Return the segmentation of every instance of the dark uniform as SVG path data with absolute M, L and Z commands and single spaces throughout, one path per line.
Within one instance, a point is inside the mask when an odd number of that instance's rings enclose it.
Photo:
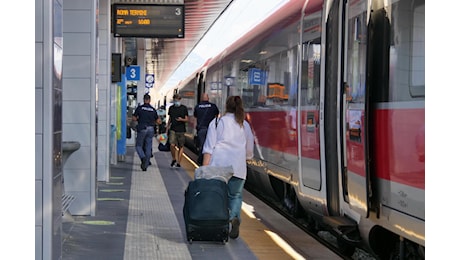
M 158 118 L 158 115 L 155 109 L 148 103 L 144 103 L 144 104 L 137 107 L 133 115 L 137 118 L 138 123 L 137 127 L 136 150 L 142 162 L 141 168 L 145 171 L 148 166 L 152 151 L 152 142 L 155 132 L 155 125 Z
M 208 101 L 203 101 L 195 106 L 194 111 L 194 116 L 197 120 L 197 124 L 196 128 L 197 132 L 197 148 L 199 153 L 198 162 L 201 166 L 203 157 L 201 152 L 205 141 L 209 124 L 212 120 L 218 116 L 219 112 L 218 108 L 215 104 Z

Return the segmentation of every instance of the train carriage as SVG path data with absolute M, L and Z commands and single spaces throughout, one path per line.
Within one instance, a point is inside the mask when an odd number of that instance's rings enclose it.
M 210 59 L 202 68 L 179 84 L 175 91 L 190 93 L 189 107 L 193 108 L 202 92 L 207 91 L 222 112 L 228 95 L 242 95 L 247 116 L 255 135 L 255 159 L 247 163 L 249 169 L 247 183 L 283 203 L 292 213 L 305 217 L 315 229 L 327 229 L 334 233 L 344 250 L 362 247 L 383 259 L 424 259 L 425 235 L 425 109 L 424 26 L 425 0 L 353 0 L 349 1 L 329 0 L 291 0 L 217 56 Z M 194 129 L 191 125 L 189 129 L 191 136 Z

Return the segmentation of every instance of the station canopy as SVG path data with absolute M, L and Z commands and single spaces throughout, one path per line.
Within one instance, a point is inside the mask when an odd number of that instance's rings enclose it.
M 155 85 L 162 86 L 184 60 L 208 30 L 227 8 L 233 0 L 159 0 L 155 1 L 141 0 L 122 0 L 118 1 L 112 0 L 112 4 L 166 4 L 179 5 L 183 4 L 185 7 L 185 33 L 184 38 L 149 38 L 135 39 L 137 50 L 144 50 L 144 58 L 147 65 L 147 73 L 155 75 Z M 134 39 L 127 39 L 129 43 Z

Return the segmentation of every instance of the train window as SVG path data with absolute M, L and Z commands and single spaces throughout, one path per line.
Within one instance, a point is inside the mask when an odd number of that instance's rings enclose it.
M 389 101 L 407 101 L 415 99 L 424 99 L 425 93 L 425 56 L 424 52 L 425 46 L 425 0 L 415 0 L 413 1 L 399 1 L 392 4 L 391 9 L 391 27 L 390 56 Z
M 206 92 L 208 92 L 209 96 L 211 102 L 214 102 L 221 111 L 224 111 L 224 105 L 226 92 L 224 92 L 226 89 L 222 83 L 222 77 L 223 73 L 226 75 L 227 75 L 225 71 L 223 72 L 220 69 L 219 69 L 212 71 L 208 71 L 206 77 Z
M 349 88 L 350 102 L 355 103 L 362 103 L 365 99 L 366 75 L 367 28 L 367 9 L 365 1 L 356 1 L 351 3 L 349 8 L 348 29 L 347 54 L 346 75 L 345 81 L 348 83 Z
M 242 96 L 245 107 L 276 106 L 285 106 L 296 105 L 298 84 L 297 85 L 298 51 L 296 44 L 298 40 L 298 24 L 294 23 L 281 30 L 274 30 L 272 34 L 265 37 L 256 39 L 253 47 L 247 49 L 234 58 L 233 62 L 227 63 L 229 65 L 224 65 L 224 74 L 226 77 L 235 75 L 236 84 L 227 90 L 230 96 L 233 93 L 237 93 Z
M 233 90 L 241 93 L 245 107 L 267 106 L 274 105 L 295 105 L 297 90 L 296 77 L 297 63 L 297 48 L 292 48 L 287 50 L 279 52 L 267 58 L 258 60 L 251 60 L 249 64 L 244 64 L 249 59 L 242 59 L 239 69 L 237 83 L 238 89 Z
M 303 43 L 302 73 L 301 92 L 301 105 L 319 105 L 320 75 L 320 64 L 321 48 L 319 38 L 314 42 Z

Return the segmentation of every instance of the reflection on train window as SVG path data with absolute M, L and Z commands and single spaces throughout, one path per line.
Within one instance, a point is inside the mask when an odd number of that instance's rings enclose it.
M 391 30 L 390 53 L 390 90 L 389 101 L 407 101 L 415 99 L 424 99 L 425 93 L 425 56 L 424 52 L 425 48 L 425 5 L 423 0 L 414 0 L 413 3 L 410 1 L 401 1 L 394 3 L 391 7 Z
M 244 102 L 245 107 L 280 105 L 294 105 L 297 93 L 297 79 L 295 78 L 297 67 L 297 48 L 292 48 L 287 50 L 278 52 L 265 59 L 254 60 L 246 58 L 241 60 L 237 82 L 237 86 L 242 89 L 240 91 Z M 260 49 L 274 49 L 264 45 Z M 251 57 L 247 53 L 244 57 Z M 263 53 L 263 51 L 258 51 L 258 57 L 259 53 Z
M 222 82 L 222 80 L 223 76 L 226 72 L 224 67 L 224 71 L 220 70 L 221 69 L 207 71 L 206 76 L 206 82 L 205 84 L 206 92 L 208 92 L 209 98 L 211 102 L 215 103 L 218 108 L 222 111 L 224 111 L 225 107 L 225 102 L 226 98 L 223 97 L 226 95 L 226 88 Z
M 351 4 L 348 23 L 348 27 L 347 58 L 347 72 L 346 79 L 349 89 L 347 90 L 349 94 L 348 98 L 349 102 L 358 103 L 364 102 L 365 98 L 366 76 L 366 62 L 367 40 L 367 10 L 365 1 L 358 1 Z
M 301 105 L 319 105 L 320 83 L 320 67 L 321 47 L 319 43 L 319 39 L 317 39 L 313 42 L 303 43 L 302 73 L 301 94 Z

